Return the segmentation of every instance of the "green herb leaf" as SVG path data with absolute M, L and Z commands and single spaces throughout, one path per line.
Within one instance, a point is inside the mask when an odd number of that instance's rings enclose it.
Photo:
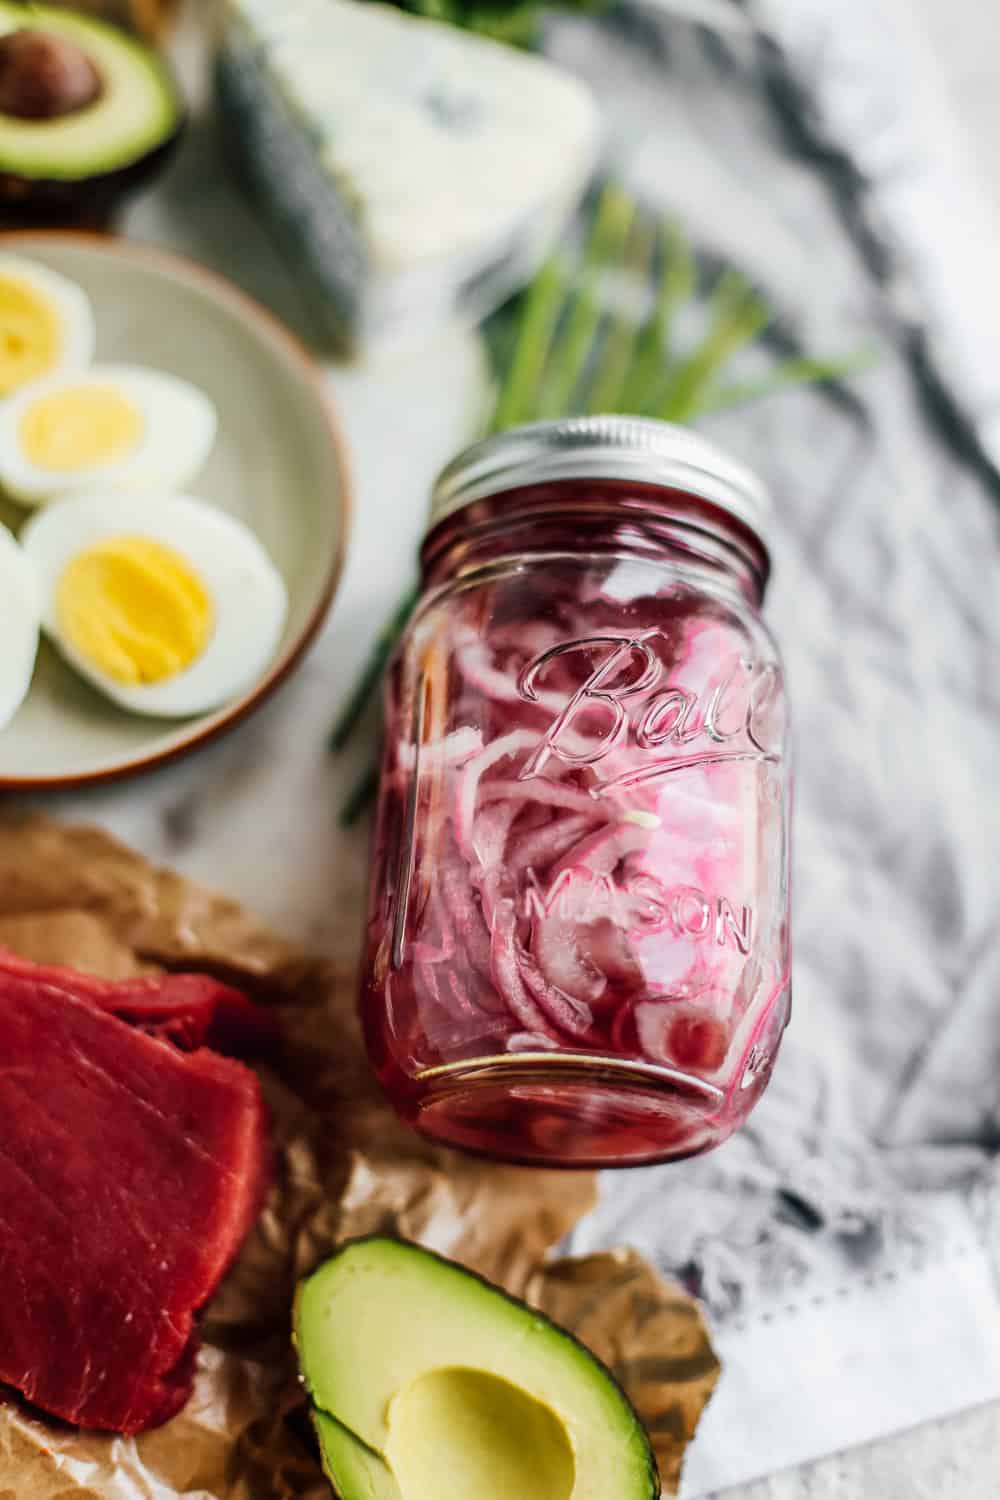
M 534 0 L 474 0 L 393 0 L 399 8 L 427 18 L 444 21 L 457 27 L 488 36 L 500 42 L 525 48 L 534 48 L 538 42 L 544 6 Z M 594 11 L 602 9 L 607 0 L 556 0 L 562 7 L 569 10 Z
M 545 263 L 532 284 L 525 303 L 518 336 L 508 375 L 501 387 L 490 431 L 499 431 L 527 420 L 538 390 L 561 309 L 564 289 L 561 258 L 554 256 Z
M 580 409 L 574 398 L 597 345 L 603 314 L 598 292 L 599 279 L 609 266 L 617 266 L 623 258 L 636 211 L 634 202 L 615 183 L 608 183 L 601 192 L 585 248 L 575 291 L 569 297 L 565 306 L 563 331 L 556 343 L 540 394 L 538 412 L 539 419 L 556 418 Z
M 369 658 L 364 666 L 330 735 L 330 748 L 336 752 L 344 748 L 377 688 L 389 659 L 418 601 L 420 591 L 415 585 L 399 604 L 394 614 L 379 633 Z
M 821 359 L 805 357 L 795 357 L 784 360 L 757 379 L 728 385 L 718 385 L 707 392 L 701 406 L 702 413 L 714 412 L 745 403 L 800 385 L 833 382 L 864 371 L 876 363 L 878 356 L 875 348 L 867 347 L 837 359 Z
M 690 422 L 700 411 L 705 395 L 718 373 L 736 352 L 753 340 L 771 320 L 770 310 L 738 272 L 724 271 L 711 295 L 709 330 L 702 344 L 673 368 L 652 414 L 664 420 L 681 423 Z
M 587 401 L 587 410 L 592 413 L 611 412 L 629 409 L 623 400 L 635 359 L 635 353 L 641 324 L 627 308 L 621 307 L 613 318 L 606 336 L 599 364 L 593 379 Z M 634 231 L 624 259 L 625 272 L 643 284 L 647 281 L 654 248 L 654 236 L 649 227 L 639 225 Z
M 646 410 L 648 401 L 660 380 L 668 361 L 674 321 L 677 311 L 695 295 L 697 281 L 694 257 L 676 221 L 668 219 L 661 225 L 662 267 L 653 313 L 646 323 L 637 342 L 634 362 L 622 393 L 620 411 L 640 413 Z
M 351 791 L 339 814 L 339 825 L 345 828 L 354 827 L 374 799 L 378 785 L 377 767 L 373 764 L 368 766 Z
M 618 186 L 609 182 L 599 196 L 582 253 L 572 274 L 570 257 L 555 255 L 544 264 L 529 287 L 490 322 L 493 367 L 500 371 L 499 389 L 490 428 L 495 433 L 522 422 L 572 415 L 584 410 L 632 413 L 685 423 L 699 416 L 801 384 L 837 380 L 870 366 L 875 356 L 869 348 L 837 360 L 797 357 L 781 361 L 756 380 L 724 384 L 723 373 L 735 355 L 758 337 L 771 321 L 770 308 L 742 275 L 729 269 L 719 277 L 709 298 L 707 331 L 699 344 L 683 353 L 676 350 L 678 316 L 696 297 L 697 276 L 694 257 L 679 226 L 670 219 L 654 230 L 637 222 L 637 204 Z M 341 750 L 364 712 L 418 599 L 416 588 L 407 595 L 381 633 L 331 736 L 331 748 Z M 622 308 L 608 317 L 601 299 L 601 283 L 613 273 L 643 280 L 655 260 L 659 267 L 650 310 L 641 318 Z M 462 0 L 414 0 L 414 7 L 439 13 L 463 13 L 467 25 L 476 25 L 489 8 Z M 374 771 L 369 771 L 350 797 L 341 817 L 347 824 L 357 820 L 375 791 Z M 534 8 L 514 6 L 519 26 Z

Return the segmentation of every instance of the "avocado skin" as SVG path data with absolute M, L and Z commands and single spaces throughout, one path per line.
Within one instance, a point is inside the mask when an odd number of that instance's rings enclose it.
M 157 146 L 135 161 L 108 172 L 71 180 L 61 180 L 22 176 L 14 172 L 0 171 L 0 227 L 14 228 L 72 226 L 100 228 L 107 224 L 113 212 L 124 199 L 141 188 L 162 170 L 175 152 L 185 132 L 186 118 L 180 115 L 172 132 Z
M 50 30 L 82 51 L 102 75 L 102 54 L 111 49 L 120 63 L 131 58 L 128 65 L 156 79 L 162 113 L 142 144 L 123 151 L 112 135 L 105 166 L 98 153 L 75 168 L 52 147 L 52 161 L 31 165 L 18 159 L 17 147 L 6 143 L 0 151 L 0 228 L 75 226 L 103 229 L 120 200 L 144 186 L 166 165 L 187 127 L 185 102 L 172 68 L 160 53 L 129 29 L 66 5 L 24 0 L 0 0 L 0 16 L 6 37 L 8 24 L 44 33 Z M 48 128 L 58 129 L 78 114 L 75 110 L 52 119 L 24 121 L 47 135 Z M 102 108 L 103 92 L 79 114 L 84 117 Z M 17 118 L 3 113 L 0 122 Z
M 370 1450 L 328 1413 L 312 1405 L 310 1409 L 314 1432 L 319 1445 L 322 1468 L 337 1500 L 399 1500 L 403 1500 L 392 1472 L 379 1455 Z
M 558 1336 L 574 1345 L 576 1349 L 620 1394 L 627 1407 L 633 1411 L 631 1402 L 620 1383 L 604 1363 L 572 1333 L 536 1309 L 480 1274 L 443 1255 L 397 1236 L 374 1233 L 349 1239 L 340 1243 L 312 1274 L 354 1247 L 367 1244 L 403 1247 L 417 1255 L 469 1277 L 519 1310 L 526 1310 L 554 1331 Z M 649 1500 L 660 1500 L 662 1493 L 659 1471 L 653 1451 L 647 1436 L 646 1453 L 648 1468 Z M 292 1342 L 297 1352 L 298 1342 L 296 1332 L 303 1289 L 310 1277 L 300 1280 L 294 1300 L 292 1320 Z M 303 1381 L 313 1407 L 312 1392 L 304 1376 Z M 336 1491 L 337 1500 L 354 1500 Z

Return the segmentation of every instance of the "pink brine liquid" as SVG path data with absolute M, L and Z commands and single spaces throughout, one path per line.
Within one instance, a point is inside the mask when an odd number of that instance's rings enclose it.
M 706 543 L 691 547 L 682 525 L 655 531 L 621 517 L 608 486 L 591 486 L 570 547 L 553 545 L 569 522 L 550 494 L 515 536 L 509 527 L 475 547 L 439 547 L 426 597 L 390 674 L 381 797 L 376 825 L 363 1009 L 367 1043 L 381 1082 L 404 1119 L 436 1140 L 517 1161 L 561 1165 L 625 1165 L 688 1156 L 720 1143 L 743 1121 L 767 1082 L 789 1010 L 786 727 L 780 664 L 756 610 L 752 574 Z

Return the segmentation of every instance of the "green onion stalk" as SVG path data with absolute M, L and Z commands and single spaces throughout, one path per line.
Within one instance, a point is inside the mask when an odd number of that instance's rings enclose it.
M 651 224 L 620 185 L 608 183 L 598 197 L 581 247 L 575 254 L 562 248 L 544 263 L 529 286 L 495 315 L 485 330 L 496 395 L 485 431 L 496 433 L 527 422 L 591 413 L 631 414 L 689 425 L 705 415 L 802 385 L 836 382 L 872 364 L 873 354 L 867 348 L 838 359 L 798 356 L 776 360 L 756 379 L 733 381 L 726 374 L 736 356 L 757 343 L 774 322 L 768 303 L 737 270 L 724 269 L 708 292 L 703 336 L 690 348 L 683 343 L 679 328 L 684 315 L 700 305 L 695 257 L 675 219 Z M 330 748 L 341 751 L 364 715 L 417 602 L 420 590 L 415 586 L 407 592 L 380 633 L 331 733 Z M 341 810 L 341 822 L 349 827 L 363 814 L 376 789 L 376 773 L 369 767 Z M 638 311 L 623 296 L 610 297 L 615 284 L 648 289 Z M 437 0 L 424 0 L 414 7 L 429 15 Z

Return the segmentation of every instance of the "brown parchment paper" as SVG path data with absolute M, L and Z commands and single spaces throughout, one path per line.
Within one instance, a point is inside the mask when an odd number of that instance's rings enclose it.
M 163 42 L 175 22 L 180 0 L 54 0 L 67 9 L 76 10 L 134 31 L 150 40 Z
M 259 1070 L 271 1109 L 278 1161 L 277 1182 L 263 1216 L 232 1273 L 207 1311 L 194 1395 L 184 1411 L 163 1428 L 131 1440 L 88 1434 L 41 1420 L 13 1401 L 0 1402 L 0 1500 L 308 1500 L 328 1500 L 330 1492 L 316 1458 L 289 1340 L 290 1307 L 295 1283 L 342 1238 L 374 1231 L 395 1232 L 456 1258 L 547 1312 L 593 1349 L 618 1375 L 650 1431 L 668 1493 L 676 1488 L 683 1454 L 720 1370 L 696 1304 L 664 1284 L 634 1251 L 622 1250 L 575 1260 L 548 1260 L 548 1252 L 595 1201 L 593 1176 L 498 1166 L 433 1147 L 399 1125 L 369 1073 L 354 1013 L 354 978 L 290 948 L 238 905 L 144 859 L 95 828 L 61 826 L 37 816 L 0 818 L 0 943 L 36 961 L 66 963 L 112 978 L 173 967 L 200 967 L 232 978 L 280 1012 L 285 1040 L 281 1052 Z

